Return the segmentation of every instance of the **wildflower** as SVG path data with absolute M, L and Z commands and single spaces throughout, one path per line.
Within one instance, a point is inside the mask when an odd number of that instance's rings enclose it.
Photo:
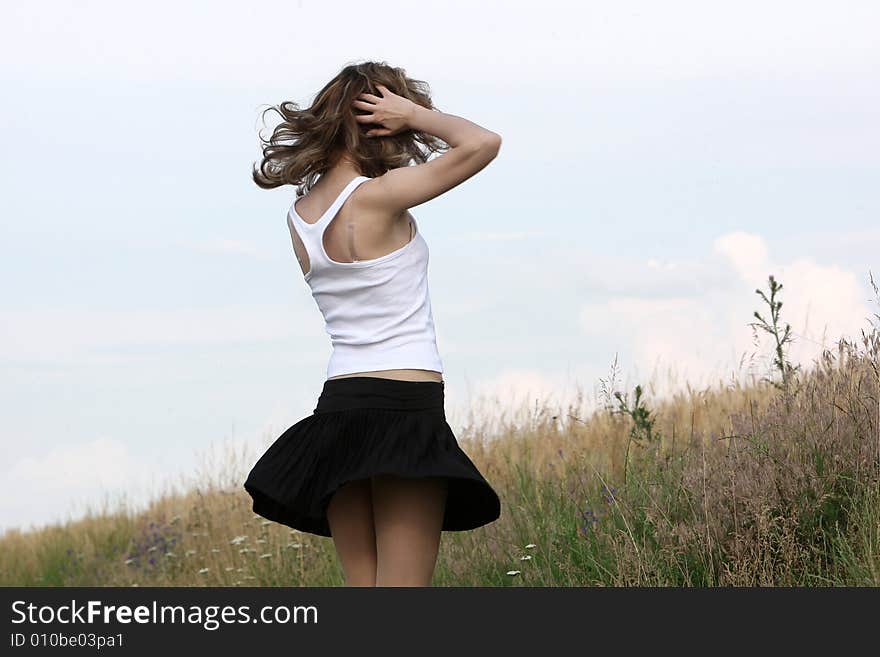
M 510 576 L 515 576 L 520 574 L 522 572 L 518 570 L 511 570 L 506 572 L 506 574 Z
M 204 568 L 199 569 L 198 573 L 200 574 L 204 574 L 208 572 L 210 568 L 206 567 L 202 567 Z
M 230 541 L 231 544 L 235 545 L 239 544 L 243 542 L 248 539 L 247 535 L 239 535 L 241 536 L 237 536 Z
M 230 566 L 229 567 L 225 567 L 224 569 L 226 572 L 233 571 L 234 569 L 234 567 Z
M 174 553 L 170 551 L 169 551 L 165 553 L 165 557 L 176 558 L 177 555 Z
M 262 559 L 270 558 L 273 555 L 270 553 L 263 553 L 265 554 L 261 554 L 260 557 Z
M 529 555 L 525 555 L 519 558 L 522 561 L 531 560 L 533 556 Z
M 596 518 L 595 514 L 590 508 L 581 513 L 587 524 L 594 524 L 598 522 L 598 518 Z
M 256 540 L 257 543 L 267 543 L 267 540 L 262 538 Z
M 530 544 L 525 545 L 525 549 L 532 549 L 536 547 L 536 544 L 532 543 L 528 543 Z
M 213 553 L 218 553 L 221 551 L 217 548 L 212 548 L 210 551 Z
M 147 551 L 149 552 L 153 552 L 157 550 L 157 546 L 150 546 Z
M 612 487 L 609 489 L 606 485 L 602 485 L 604 496 L 606 503 L 610 504 L 614 501 L 616 492 L 616 488 Z
M 126 559 L 124 563 L 127 565 L 131 565 L 136 560 L 133 558 L 128 558 L 130 559 Z
M 287 547 L 293 548 L 295 549 L 303 547 L 301 543 L 294 542 L 292 543 L 287 544 Z
M 194 549 L 188 549 L 190 550 L 186 550 L 185 555 L 188 556 L 194 555 L 196 552 L 196 550 Z
M 583 535 L 587 535 L 592 526 L 599 521 L 592 509 L 587 509 L 581 513 L 584 519 L 584 524 L 580 527 L 578 531 Z
M 182 518 L 178 515 L 176 515 L 171 518 L 170 523 L 176 523 Z

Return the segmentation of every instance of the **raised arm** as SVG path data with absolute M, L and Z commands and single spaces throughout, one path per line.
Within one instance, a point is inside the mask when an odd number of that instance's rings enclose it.
M 396 214 L 421 204 L 451 189 L 474 175 L 484 168 L 497 156 L 502 141 L 500 135 L 461 117 L 426 108 L 391 92 L 382 85 L 377 85 L 383 95 L 362 94 L 352 103 L 357 108 L 371 110 L 371 114 L 356 115 L 358 122 L 382 125 L 367 132 L 369 138 L 381 138 L 408 129 L 422 131 L 440 138 L 450 145 L 450 150 L 422 164 L 392 169 L 377 178 L 372 196 L 375 201 Z

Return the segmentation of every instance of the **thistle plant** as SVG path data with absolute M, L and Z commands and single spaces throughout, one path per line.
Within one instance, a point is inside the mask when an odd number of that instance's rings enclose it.
M 794 366 L 788 361 L 785 351 L 786 345 L 793 342 L 790 325 L 786 322 L 784 328 L 781 327 L 780 313 L 783 303 L 776 298 L 783 287 L 771 274 L 769 278 L 769 297 L 760 289 L 756 289 L 756 293 L 762 298 L 769 308 L 771 321 L 767 321 L 756 309 L 753 314 L 758 321 L 749 324 L 752 328 L 762 330 L 771 335 L 775 343 L 773 365 L 781 374 L 781 383 L 774 381 L 769 381 L 777 388 L 788 392 L 793 374 L 798 370 L 800 366 Z
M 654 430 L 655 419 L 650 411 L 644 404 L 642 400 L 643 391 L 641 385 L 636 385 L 634 391 L 634 400 L 632 406 L 629 405 L 628 396 L 618 391 L 613 393 L 618 403 L 618 408 L 610 412 L 625 415 L 631 418 L 632 424 L 625 449 L 623 478 L 625 484 L 628 476 L 631 444 L 634 442 L 641 447 L 649 446 L 660 441 L 662 435 Z
M 654 431 L 655 418 L 652 416 L 652 412 L 645 406 L 642 397 L 643 391 L 641 385 L 636 385 L 634 391 L 634 399 L 632 407 L 630 407 L 627 397 L 618 391 L 614 391 L 614 396 L 618 403 L 618 407 L 614 412 L 628 416 L 633 420 L 633 425 L 630 431 L 630 437 L 637 442 L 652 443 L 660 438 L 660 433 Z

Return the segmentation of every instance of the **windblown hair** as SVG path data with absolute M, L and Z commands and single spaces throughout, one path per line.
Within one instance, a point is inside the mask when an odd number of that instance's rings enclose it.
M 392 136 L 366 137 L 366 132 L 377 125 L 356 122 L 355 113 L 369 114 L 351 105 L 358 95 L 366 93 L 382 96 L 375 83 L 380 83 L 393 92 L 429 109 L 435 109 L 430 97 L 429 86 L 426 82 L 409 78 L 403 69 L 390 66 L 384 62 L 369 62 L 347 65 L 317 93 L 310 107 L 303 109 L 295 102 L 287 101 L 263 110 L 262 115 L 269 111 L 277 111 L 282 118 L 267 141 L 260 132 L 263 158 L 258 168 L 253 169 L 253 181 L 262 188 L 269 189 L 288 184 L 298 186 L 297 195 L 306 194 L 322 174 L 334 166 L 340 157 L 347 153 L 366 177 L 377 177 L 391 169 L 426 162 L 431 153 L 438 153 L 450 148 L 443 140 L 422 131 L 404 130 Z

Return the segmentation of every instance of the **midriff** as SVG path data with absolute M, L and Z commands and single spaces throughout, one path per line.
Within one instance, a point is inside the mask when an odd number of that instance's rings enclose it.
M 385 378 L 409 381 L 432 381 L 443 382 L 442 373 L 431 370 L 417 369 L 388 369 L 365 372 L 344 374 L 331 377 L 328 380 L 343 378 L 366 376 L 371 376 L 379 378 Z

